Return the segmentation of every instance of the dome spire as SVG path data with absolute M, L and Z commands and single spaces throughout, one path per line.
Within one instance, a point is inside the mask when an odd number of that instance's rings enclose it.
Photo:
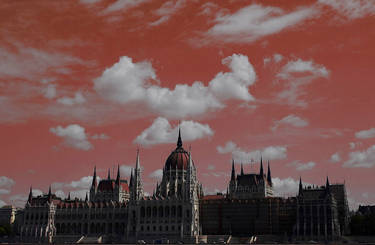
M 180 125 L 179 127 L 179 132 L 178 130 L 179 136 L 178 134 L 177 148 L 181 148 L 182 146 L 181 132 Z

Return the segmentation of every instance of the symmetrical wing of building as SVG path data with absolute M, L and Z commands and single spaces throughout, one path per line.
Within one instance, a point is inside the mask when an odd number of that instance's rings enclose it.
M 153 196 L 145 196 L 143 188 L 141 163 L 138 151 L 135 167 L 132 171 L 129 182 L 121 178 L 119 168 L 116 178 L 112 179 L 109 172 L 107 178 L 98 182 L 95 168 L 89 195 L 83 200 L 67 198 L 61 199 L 51 192 L 51 187 L 48 193 L 34 198 L 31 188 L 28 200 L 19 217 L 19 227 L 20 239 L 25 242 L 74 242 L 87 240 L 110 242 L 134 242 L 138 240 L 151 241 L 161 239 L 195 242 L 206 236 L 228 235 L 242 237 L 249 237 L 255 235 L 276 235 L 296 240 L 312 239 L 323 240 L 334 240 L 346 233 L 348 225 L 348 208 L 345 188 L 344 184 L 330 184 L 327 177 L 325 186 L 304 188 L 300 179 L 298 196 L 286 198 L 274 196 L 270 166 L 268 162 L 267 175 L 263 169 L 263 163 L 261 159 L 259 173 L 245 174 L 241 164 L 241 173 L 236 175 L 234 161 L 232 165 L 231 177 L 226 194 L 204 195 L 202 186 L 197 179 L 197 170 L 190 151 L 186 151 L 183 147 L 180 131 L 177 146 L 167 159 L 163 168 L 162 181 L 156 185 Z

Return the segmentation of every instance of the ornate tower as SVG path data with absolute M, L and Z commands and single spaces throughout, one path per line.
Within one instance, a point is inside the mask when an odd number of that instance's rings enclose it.
M 236 179 L 235 168 L 234 164 L 235 164 L 234 160 L 232 158 L 232 162 L 231 179 L 229 185 L 229 193 L 231 197 L 236 191 L 237 184 L 236 183 Z
M 132 176 L 131 182 L 131 199 L 134 200 L 139 200 L 143 198 L 144 196 L 143 185 L 141 177 L 141 170 L 139 156 L 139 150 L 137 150 L 136 165 L 134 171 L 134 176 Z
M 95 199 L 95 198 L 97 191 L 97 182 L 96 169 L 96 165 L 94 168 L 94 171 L 92 183 L 90 190 L 90 201 L 94 201 Z

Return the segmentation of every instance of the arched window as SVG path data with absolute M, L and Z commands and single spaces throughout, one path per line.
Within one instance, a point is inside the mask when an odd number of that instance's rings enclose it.
M 182 207 L 183 206 L 179 205 L 177 211 L 177 213 L 178 217 L 182 217 Z
M 165 209 L 165 217 L 169 217 L 170 211 L 170 210 L 169 206 L 166 206 Z
M 174 206 L 172 206 L 171 211 L 171 216 L 174 217 L 176 216 L 176 207 Z
M 163 208 L 161 205 L 159 208 L 159 217 L 163 217 Z
M 153 217 L 157 217 L 157 207 L 153 207 L 152 211 L 152 215 Z
M 147 217 L 151 217 L 151 207 L 147 207 Z
M 145 207 L 142 206 L 141 209 L 141 217 L 144 218 L 145 216 Z

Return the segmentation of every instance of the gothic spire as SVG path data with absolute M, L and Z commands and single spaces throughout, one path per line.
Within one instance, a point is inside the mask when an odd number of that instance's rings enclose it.
M 136 170 L 139 171 L 140 167 L 139 153 L 139 149 L 137 149 L 136 164 Z
M 96 165 L 94 168 L 94 171 L 92 183 L 92 188 L 95 187 L 95 189 L 97 185 L 96 174 Z
M 241 165 L 241 175 L 244 175 L 243 166 L 242 162 Z
M 29 197 L 28 198 L 28 202 L 31 203 L 33 195 L 32 192 L 32 186 L 30 186 Z
M 263 177 L 264 176 L 263 165 L 262 161 L 262 157 L 261 155 L 260 166 L 260 176 Z
M 120 168 L 118 164 L 118 169 L 117 173 L 116 182 L 115 181 L 116 185 L 118 185 L 120 184 Z
M 271 177 L 270 164 L 268 160 L 268 169 L 267 176 L 267 180 L 272 186 L 272 178 Z
M 86 191 L 85 202 L 88 202 L 88 193 Z
M 327 175 L 326 182 L 326 189 L 329 194 L 330 192 L 330 185 L 329 180 Z
M 69 191 L 68 198 L 66 199 L 71 200 L 71 196 Z
M 301 177 L 300 176 L 299 185 L 299 195 L 302 195 L 303 191 L 303 189 Z
M 178 134 L 177 148 L 181 148 L 182 146 L 181 131 L 180 126 L 179 129 L 178 133 L 179 135 Z
M 234 181 L 235 179 L 235 170 L 234 163 L 234 159 L 232 159 L 232 166 L 231 177 L 231 181 Z
M 111 179 L 110 174 L 110 167 L 108 170 L 108 174 L 107 179 L 110 180 Z
M 132 187 L 133 185 L 133 169 L 131 169 L 131 174 L 129 183 L 129 187 Z

